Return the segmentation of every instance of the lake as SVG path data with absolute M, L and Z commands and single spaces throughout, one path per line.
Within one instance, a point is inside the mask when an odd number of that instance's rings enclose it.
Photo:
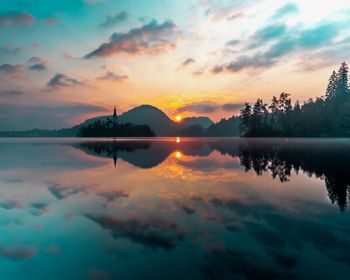
M 350 188 L 350 139 L 241 139 L 237 138 L 215 139 L 166 138 L 146 139 L 0 139 L 0 263 L 1 279 L 331 279 L 350 279 L 350 216 L 348 208 Z

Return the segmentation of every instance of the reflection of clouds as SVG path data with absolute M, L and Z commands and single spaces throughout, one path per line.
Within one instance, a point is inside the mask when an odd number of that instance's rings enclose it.
M 343 227 L 336 226 L 340 221 L 332 221 L 335 223 L 324 222 L 325 218 L 319 212 L 317 217 L 311 217 L 303 215 L 298 211 L 285 213 L 284 210 L 267 202 L 260 201 L 253 198 L 242 200 L 213 197 L 209 199 L 194 197 L 194 201 L 211 210 L 204 217 L 221 225 L 225 228 L 234 236 L 245 234 L 254 244 L 253 250 L 248 246 L 239 245 L 233 252 L 230 248 L 223 250 L 215 248 L 211 251 L 208 257 L 210 261 L 204 266 L 209 276 L 213 278 L 220 278 L 227 273 L 237 276 L 243 273 L 247 279 L 257 279 L 254 277 L 285 277 L 285 269 L 296 268 L 302 256 L 310 254 L 310 250 L 318 253 L 316 258 L 328 257 L 332 261 L 343 263 L 343 265 L 350 265 L 350 258 L 347 252 L 350 248 L 350 237 L 344 231 Z M 259 262 L 265 263 L 269 257 L 273 261 L 275 275 L 264 274 L 271 272 L 271 263 L 265 265 L 270 269 L 265 271 L 264 265 L 260 266 Z M 261 252 L 267 253 L 268 258 L 259 260 Z M 294 271 L 303 275 L 308 271 Z M 306 202 L 303 206 L 299 203 L 298 207 L 307 207 Z M 230 223 L 236 224 L 232 231 Z M 344 225 L 349 231 L 350 226 Z M 256 276 L 253 271 L 259 272 Z M 265 248 L 261 251 L 257 248 Z M 241 258 L 245 259 L 243 263 Z
M 12 260 L 24 260 L 29 259 L 36 255 L 37 252 L 35 248 L 33 247 L 27 246 L 19 247 L 1 246 L 0 249 L 0 255 L 1 255 L 8 258 Z
M 108 272 L 94 269 L 93 269 L 88 272 L 88 280 L 108 280 L 112 279 L 109 274 Z
M 4 209 L 10 210 L 16 208 L 24 208 L 25 206 L 24 202 L 14 199 L 8 199 L 10 200 L 6 200 L 0 201 L 0 207 Z
M 31 206 L 32 207 L 31 212 L 34 216 L 39 216 L 45 213 L 46 213 L 50 212 L 50 208 L 47 203 L 39 202 L 35 202 L 37 203 L 32 203 Z
M 155 218 L 153 218 L 146 220 L 135 218 L 131 218 L 124 220 L 119 219 L 109 216 L 99 216 L 87 215 L 87 218 L 91 219 L 101 226 L 101 227 L 110 231 L 114 238 L 128 238 L 132 242 L 142 245 L 146 247 L 155 248 L 172 249 L 184 238 L 184 231 L 175 224 L 166 220 Z
M 61 200 L 73 195 L 74 195 L 82 191 L 82 189 L 78 187 L 64 187 L 56 184 L 52 184 L 52 185 L 48 187 L 48 189 L 50 192 L 56 199 Z
M 60 247 L 57 245 L 53 245 L 51 246 L 50 246 L 46 248 L 46 252 L 49 254 L 55 255 L 60 253 Z

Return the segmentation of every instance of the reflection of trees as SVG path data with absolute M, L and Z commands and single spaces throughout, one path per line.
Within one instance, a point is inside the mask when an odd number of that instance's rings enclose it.
M 267 139 L 263 140 L 255 139 L 220 139 L 222 140 L 210 141 L 202 140 L 177 143 L 170 141 L 108 141 L 84 142 L 74 145 L 89 154 L 102 157 L 111 158 L 116 162 L 117 158 L 121 158 L 137 167 L 146 168 L 150 168 L 156 166 L 165 160 L 174 151 L 179 150 L 186 155 L 207 157 L 214 149 L 223 154 L 233 157 L 239 157 L 240 163 L 246 171 L 254 170 L 259 176 L 266 172 L 270 172 L 274 179 L 278 178 L 283 183 L 289 181 L 293 169 L 296 173 L 301 170 L 310 176 L 315 176 L 325 181 L 329 197 L 332 203 L 337 203 L 342 211 L 346 206 L 348 196 L 350 199 L 350 174 L 347 167 L 350 162 L 350 146 L 340 141 L 324 140 L 291 140 L 287 142 L 277 139 Z
M 337 203 L 342 211 L 347 206 L 347 197 L 350 197 L 350 173 L 348 170 L 348 164 L 350 161 L 350 150 L 346 146 L 335 143 L 317 143 L 317 141 L 304 143 L 300 142 L 291 143 L 275 142 L 267 140 L 267 142 L 248 141 L 242 143 L 239 147 L 239 156 L 241 164 L 247 170 L 253 170 L 259 175 L 270 170 L 273 178 L 278 178 L 282 182 L 288 181 L 291 175 L 292 168 L 296 171 L 302 170 L 310 177 L 314 175 L 319 178 L 325 181 L 329 197 L 332 203 Z

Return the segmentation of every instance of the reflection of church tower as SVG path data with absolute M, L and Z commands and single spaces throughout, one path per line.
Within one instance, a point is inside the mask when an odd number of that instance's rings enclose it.
M 114 105 L 114 109 L 113 118 L 112 119 L 114 127 L 118 122 L 118 119 L 116 111 L 116 107 Z

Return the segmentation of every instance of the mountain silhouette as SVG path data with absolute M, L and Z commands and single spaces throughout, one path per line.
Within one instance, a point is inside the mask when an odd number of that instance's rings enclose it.
M 119 122 L 123 123 L 128 122 L 135 124 L 143 124 L 147 125 L 152 128 L 153 131 L 159 136 L 166 136 L 171 135 L 176 128 L 175 124 L 164 112 L 157 108 L 153 106 L 149 105 L 141 105 L 130 110 L 124 113 L 119 116 Z

